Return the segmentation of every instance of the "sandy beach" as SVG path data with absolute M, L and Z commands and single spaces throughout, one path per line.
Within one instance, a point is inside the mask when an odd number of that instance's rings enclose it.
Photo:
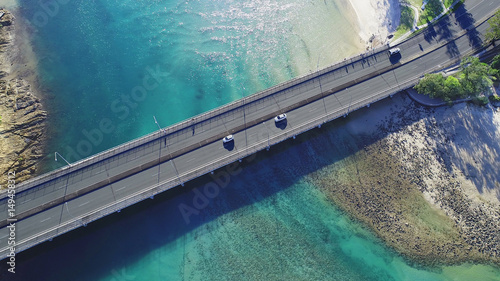
M 359 35 L 363 41 L 367 43 L 367 48 L 375 47 L 387 43 L 387 37 L 390 33 L 394 32 L 399 24 L 400 18 L 400 6 L 398 0 L 350 0 L 350 3 L 354 10 L 357 16 L 360 30 Z

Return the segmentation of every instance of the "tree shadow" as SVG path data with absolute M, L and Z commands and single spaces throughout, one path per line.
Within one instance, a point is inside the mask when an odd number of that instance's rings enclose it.
M 479 193 L 483 193 L 485 190 L 494 191 L 498 195 L 500 189 L 498 186 L 498 166 L 493 164 L 500 162 L 500 144 L 497 138 L 499 131 L 496 125 L 493 111 L 470 104 L 463 104 L 457 105 L 449 109 L 449 115 L 435 116 L 443 122 L 449 123 L 450 125 L 446 132 L 441 135 L 442 141 L 437 143 L 438 151 L 443 164 L 450 173 L 455 173 L 456 169 L 462 172 L 466 178 L 474 184 Z M 429 124 L 427 129 L 432 130 L 433 124 Z
M 458 48 L 458 47 L 454 41 L 450 42 L 446 45 L 447 50 L 447 54 L 448 54 L 450 58 L 455 58 L 460 56 L 460 52 Z
M 437 31 L 438 37 L 439 35 L 438 41 L 448 41 L 453 39 L 455 35 L 455 32 L 449 27 L 453 25 L 452 24 L 452 23 L 449 16 L 447 16 L 440 20 L 438 26 Z M 454 58 L 460 56 L 460 52 L 457 45 L 456 45 L 455 41 L 449 41 L 446 46 L 447 50 L 447 54 L 448 54 L 450 58 Z
M 469 13 L 464 5 L 460 5 L 460 7 L 456 10 L 455 14 L 455 20 L 458 25 L 463 29 L 468 31 L 467 36 L 469 40 L 469 45 L 475 48 L 480 48 L 483 43 L 482 39 L 480 38 L 480 34 L 477 30 L 474 25 L 475 24 L 475 20 L 472 15 Z
M 436 39 L 437 35 L 437 33 L 434 27 L 434 24 L 429 23 L 429 24 L 424 32 L 424 38 L 429 44 L 433 42 L 432 41 Z
M 454 38 L 455 33 L 451 28 L 450 30 L 450 26 L 452 26 L 452 21 L 451 23 L 450 17 L 443 17 L 439 22 L 437 32 L 439 36 L 439 40 L 441 41 L 445 41 L 450 40 Z

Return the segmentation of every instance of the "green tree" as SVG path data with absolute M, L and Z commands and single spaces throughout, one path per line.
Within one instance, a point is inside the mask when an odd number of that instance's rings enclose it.
M 465 97 L 464 91 L 462 86 L 459 80 L 453 76 L 449 75 L 444 82 L 444 91 L 446 95 L 453 99 L 457 98 L 461 98 Z
M 494 76 L 499 72 L 494 69 L 489 65 L 480 61 L 478 57 L 468 57 L 461 61 L 461 83 L 464 89 L 465 93 L 469 95 L 476 96 L 482 92 L 486 91 L 493 83 Z
M 488 20 L 488 22 L 490 26 L 487 30 L 487 32 L 485 35 L 486 41 L 489 42 L 500 39 L 500 10 L 497 10 L 497 11 L 493 17 Z
M 424 78 L 422 78 L 414 88 L 421 94 L 428 95 L 432 98 L 441 98 L 446 101 L 450 101 L 450 97 L 447 97 L 444 87 L 445 79 L 441 73 L 435 74 L 425 74 Z
M 500 54 L 498 55 L 496 55 L 492 60 L 491 64 L 490 64 L 493 69 L 500 70 Z

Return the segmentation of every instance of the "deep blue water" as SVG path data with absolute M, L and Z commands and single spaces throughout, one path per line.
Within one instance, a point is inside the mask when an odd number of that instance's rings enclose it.
M 20 0 L 20 13 L 33 27 L 33 46 L 39 60 L 38 69 L 45 103 L 49 112 L 50 140 L 45 164 L 48 171 L 63 165 L 53 162 L 52 153 L 56 150 L 72 162 L 156 130 L 153 114 L 163 127 L 324 66 L 361 51 L 356 28 L 346 1 L 221 1 L 61 0 L 57 1 Z M 346 145 L 355 147 L 341 156 L 337 149 L 313 145 L 335 143 L 342 134 L 342 125 L 332 125 L 310 139 L 284 145 L 243 164 L 240 174 L 231 178 L 228 186 L 205 207 L 187 221 L 178 209 L 182 203 L 192 207 L 196 188 L 201 189 L 212 180 L 208 177 L 197 180 L 180 189 L 161 195 L 20 254 L 16 276 L 0 274 L 1 280 L 347 280 L 467 280 L 467 273 L 479 272 L 485 281 L 497 273 L 488 267 L 466 265 L 454 268 L 443 268 L 432 271 L 413 268 L 379 241 L 372 233 L 337 209 L 308 179 L 309 174 L 347 157 L 363 144 L 344 132 Z

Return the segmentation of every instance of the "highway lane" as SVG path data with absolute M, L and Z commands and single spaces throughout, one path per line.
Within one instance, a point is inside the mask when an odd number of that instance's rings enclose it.
M 139 166 L 143 163 L 151 161 L 156 157 L 154 152 L 159 148 L 152 145 L 146 145 L 131 150 L 125 155 L 121 154 L 110 158 L 100 164 L 84 168 L 70 175 L 66 181 L 48 182 L 29 191 L 18 194 L 16 204 L 19 213 L 48 202 L 56 196 L 63 196 L 104 180 L 110 177 L 117 175 L 123 171 Z M 194 130 L 187 129 L 168 137 L 166 141 L 168 145 L 167 150 L 174 151 L 180 150 L 189 145 L 196 145 L 202 140 L 209 139 L 214 136 L 230 133 L 228 129 L 243 123 L 243 119 L 256 120 L 266 112 L 281 111 L 276 101 L 281 100 L 281 109 L 290 106 L 300 100 L 319 94 L 320 88 L 305 84 L 311 86 L 307 88 L 301 85 L 302 89 L 299 95 L 295 91 L 281 91 L 278 95 L 265 98 L 255 102 L 253 106 L 247 105 L 244 110 L 235 110 L 223 116 L 195 126 Z M 339 83 L 345 83 L 349 81 L 351 76 L 347 75 L 348 71 L 341 70 L 327 74 L 323 80 L 327 81 L 332 78 Z M 349 72 L 355 79 L 368 75 L 368 69 L 361 63 L 356 63 L 349 66 Z M 375 56 L 382 67 L 390 65 L 386 58 L 382 61 L 381 57 L 388 57 L 383 51 Z M 6 205 L 4 200 L 0 206 L 0 220 L 6 219 Z
M 106 160 L 106 165 L 95 165 L 73 175 L 68 180 L 66 184 L 70 187 L 64 194 L 70 193 L 80 189 L 87 185 L 95 183 L 117 174 L 128 167 L 134 167 L 151 160 L 155 156 L 150 154 L 156 149 L 149 150 L 145 153 L 137 150 L 144 150 L 144 147 L 140 147 L 129 152 L 127 157 L 121 157 L 122 155 Z M 176 134 L 174 137 L 167 140 L 171 150 L 178 150 L 183 148 L 186 144 L 191 145 L 197 143 L 199 139 L 207 139 L 211 136 L 220 134 L 224 132 L 230 133 L 226 130 L 241 121 L 243 117 L 241 114 L 232 120 L 226 116 L 214 122 L 210 122 L 208 128 L 202 124 L 197 125 L 193 133 L 188 130 L 183 130 L 182 134 Z M 54 187 L 38 186 L 39 192 L 28 193 L 19 195 L 17 204 L 20 211 L 24 211 L 32 207 L 48 201 L 55 195 L 46 192 L 51 190 L 59 195 L 61 192 L 62 185 Z M 286 99 L 287 94 L 285 90 L 278 95 L 257 102 L 263 106 L 270 104 L 267 100 L 271 99 L 285 101 L 283 107 L 289 106 L 297 101 L 291 98 Z M 330 77 L 337 79 L 342 83 L 349 80 L 348 70 L 344 71 L 335 71 L 328 75 L 330 76 L 322 79 L 328 81 Z M 357 78 L 363 75 L 367 75 L 367 71 L 363 63 L 354 63 L 349 68 L 351 69 L 350 73 L 358 73 Z M 319 88 L 313 88 L 305 90 L 298 98 L 315 95 L 319 92 Z M 251 119 L 255 119 L 262 110 L 257 110 L 253 111 L 247 107 L 247 118 Z M 383 60 L 379 57 L 386 57 L 386 54 L 382 52 L 373 57 L 374 63 L 378 61 L 388 65 L 387 60 Z M 86 179 L 85 184 L 78 184 L 84 178 Z M 280 108 L 271 108 L 272 112 Z M 198 138 L 192 138 L 194 132 Z M 55 183 L 50 182 L 45 185 L 52 185 Z M 236 115 L 236 112 L 231 112 L 232 116 Z M 30 203 L 24 207 L 25 201 Z M 359 65 L 359 70 L 355 67 Z M 269 110 L 268 105 L 265 110 Z
M 388 62 L 385 58 L 385 53 L 379 53 L 379 54 L 369 58 L 364 62 L 357 63 L 362 65 L 359 69 L 364 70 L 363 65 L 367 64 L 368 65 L 373 65 L 373 64 L 381 61 L 384 62 Z M 335 78 L 339 78 L 344 77 L 349 73 L 349 69 L 353 68 L 352 69 L 349 74 L 351 75 L 356 72 L 357 68 L 356 67 L 356 63 L 349 66 L 345 67 L 346 71 L 335 71 L 331 73 Z M 195 138 L 190 138 L 189 134 L 185 134 L 186 136 L 181 139 L 178 137 L 174 140 L 178 144 L 182 145 L 182 142 L 196 142 Z M 331 80 L 326 77 L 322 79 L 328 81 Z M 19 198 L 20 200 L 19 204 L 23 205 L 22 204 L 22 198 Z M 130 165 L 137 165 L 138 161 L 134 161 L 136 162 Z M 413 48 L 416 48 L 417 44 L 413 44 Z M 207 136 L 198 136 L 201 138 L 205 138 Z M 493 5 L 493 2 L 490 2 L 489 6 Z M 358 73 L 362 75 L 367 73 Z M 326 85 L 325 87 L 329 87 L 331 85 Z M 425 45 L 426 42 L 421 42 Z M 433 42 L 431 40 L 430 43 L 427 42 L 429 44 Z M 356 76 L 352 78 L 357 78 Z M 480 1 L 480 3 L 482 2 L 484 1 Z M 373 67 L 377 67 L 376 65 Z M 202 126 L 198 126 L 202 128 Z M 207 131 L 206 129 L 203 131 Z M 212 129 L 214 128 L 209 128 Z M 225 130 L 220 130 L 223 131 Z M 79 187 L 74 187 L 77 188 Z M 35 194 L 38 195 L 40 194 Z
M 161 139 L 140 147 L 122 155 L 118 155 L 99 164 L 81 170 L 62 180 L 57 180 L 48 184 L 48 188 L 36 188 L 19 194 L 20 205 L 16 206 L 18 212 L 48 201 L 55 196 L 79 190 L 87 185 L 120 173 L 123 169 L 132 169 L 137 166 L 182 148 L 184 144 L 200 144 L 200 148 L 188 154 L 180 156 L 157 167 L 140 172 L 136 176 L 123 179 L 102 188 L 97 192 L 90 193 L 53 208 L 47 213 L 35 215 L 18 223 L 18 232 L 22 233 L 21 237 L 28 237 L 42 228 L 47 228 L 72 218 L 71 214 L 75 215 L 101 206 L 107 202 L 111 202 L 137 191 L 139 186 L 150 186 L 169 179 L 178 183 L 177 174 L 187 174 L 192 170 L 194 164 L 205 163 L 224 157 L 237 157 L 241 150 L 258 142 L 265 143 L 267 135 L 272 138 L 295 127 L 303 126 L 308 121 L 298 122 L 302 120 L 312 120 L 325 113 L 325 110 L 347 112 L 351 101 L 359 101 L 371 97 L 370 94 L 381 92 L 404 81 L 415 78 L 415 74 L 423 74 L 431 65 L 444 64 L 456 53 L 449 53 L 449 48 L 445 46 L 440 50 L 429 54 L 413 63 L 399 67 L 396 71 L 391 71 L 332 95 L 289 112 L 289 120 L 287 128 L 283 131 L 275 127 L 272 119 L 261 120 L 266 121 L 236 134 L 235 149 L 229 152 L 223 148 L 220 141 L 205 144 L 201 141 L 216 135 L 229 133 L 231 129 L 242 124 L 244 119 L 255 120 L 269 112 L 275 112 L 321 92 L 336 85 L 350 82 L 351 78 L 359 79 L 376 69 L 380 69 L 391 65 L 386 52 L 382 52 L 361 62 L 355 63 L 331 72 L 321 77 L 299 85 L 292 90 L 283 91 L 276 95 L 263 99 L 248 107 L 230 112 L 229 116 L 225 116 L 198 127 L 193 131 L 188 128 L 166 141 Z M 423 52 L 418 44 L 426 48 L 426 44 L 430 44 L 423 34 L 401 45 L 403 57 Z M 455 43 L 460 52 L 464 53 L 470 50 L 469 39 L 464 37 Z M 5 228 L 0 230 L 0 245 L 5 245 L 1 238 Z M 5 218 L 6 211 L 0 211 Z M 356 103 L 350 105 L 353 109 Z

